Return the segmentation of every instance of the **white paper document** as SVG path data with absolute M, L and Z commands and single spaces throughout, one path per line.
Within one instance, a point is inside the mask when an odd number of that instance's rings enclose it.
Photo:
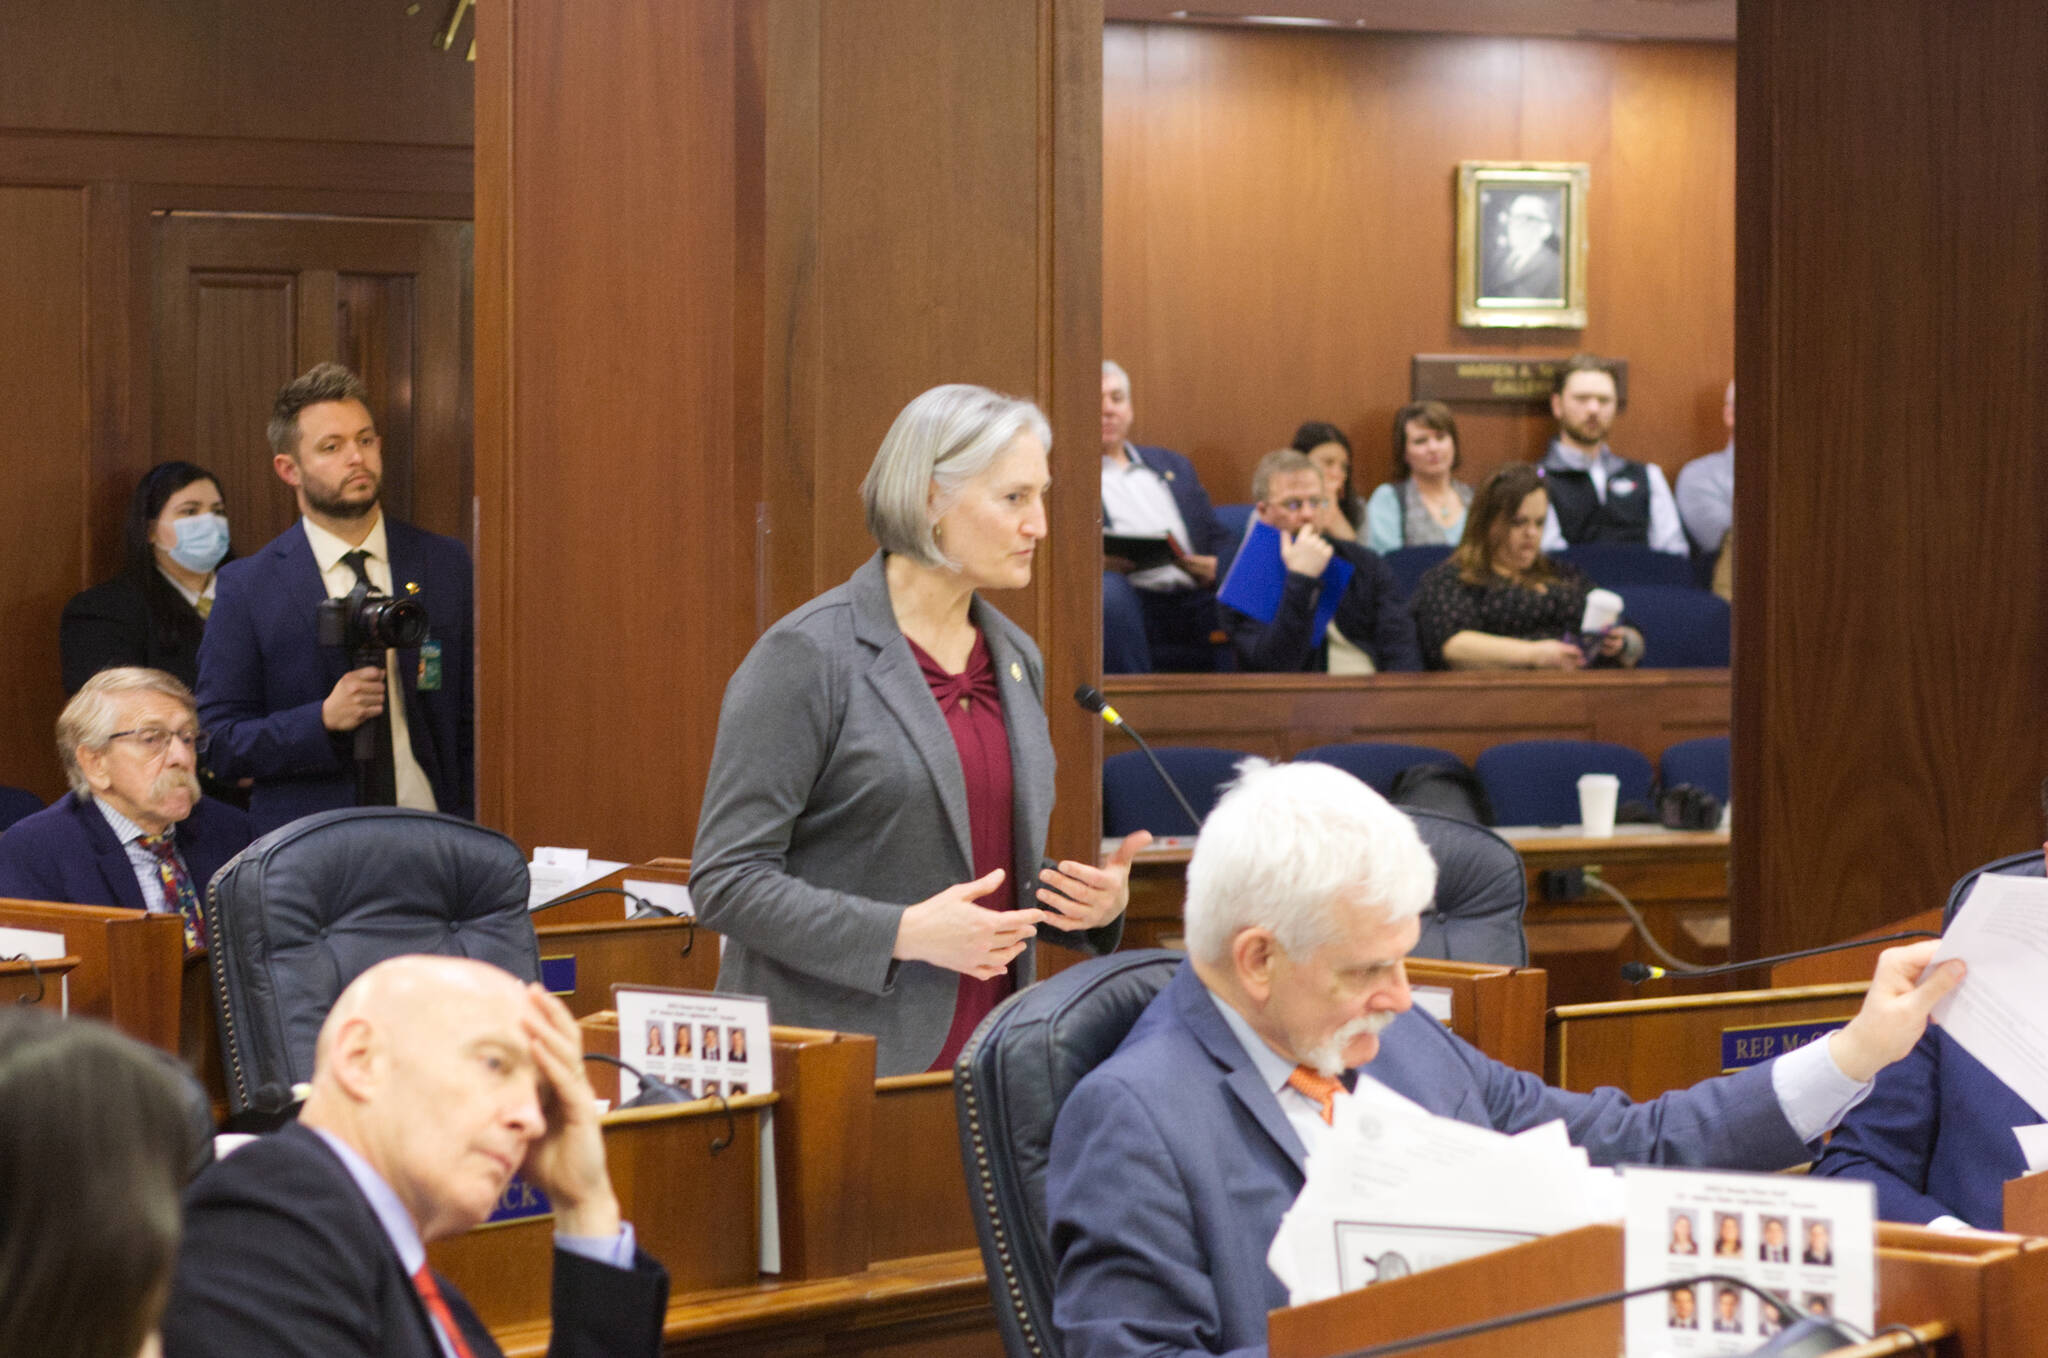
M 2038 1112 L 2048 1115 L 2048 989 L 2040 981 L 2048 972 L 2048 879 L 1982 874 L 1945 934 L 1934 962 L 1960 956 L 1969 968 L 1963 984 L 1934 1008 L 1934 1018 L 1951 1036 Z
M 1832 1317 L 1867 1332 L 1875 1326 L 1874 1185 L 1845 1179 L 1685 1170 L 1632 1166 L 1621 1171 L 1625 1194 L 1625 1286 L 1630 1289 L 1663 1285 L 1660 1290 L 1625 1303 L 1626 1358 L 1689 1358 L 1693 1355 L 1748 1354 L 1803 1314 Z
M 540 847 L 535 850 L 533 859 L 529 864 L 530 883 L 528 904 L 530 909 L 535 908 L 629 865 L 623 862 L 590 858 L 586 850 L 555 847 Z
M 1583 1151 L 1571 1145 L 1561 1122 L 1551 1122 L 1513 1137 L 1432 1114 L 1367 1077 L 1360 1079 L 1356 1095 L 1342 1101 L 1333 1131 L 1307 1162 L 1304 1188 L 1283 1220 L 1269 1251 L 1269 1264 L 1298 1305 L 1621 1215 L 1620 1185 L 1611 1171 L 1591 1168 Z

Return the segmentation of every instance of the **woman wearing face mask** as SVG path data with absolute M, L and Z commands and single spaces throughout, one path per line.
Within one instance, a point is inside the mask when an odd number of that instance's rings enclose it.
M 112 666 L 142 666 L 169 672 L 189 687 L 196 685 L 196 659 L 206 614 L 211 608 L 216 567 L 229 556 L 229 529 L 219 485 L 211 473 L 191 463 L 176 461 L 158 464 L 143 476 L 131 499 L 124 532 L 125 564 L 117 577 L 73 597 L 63 611 L 60 633 L 63 683 L 67 694 L 76 692 L 94 673 Z

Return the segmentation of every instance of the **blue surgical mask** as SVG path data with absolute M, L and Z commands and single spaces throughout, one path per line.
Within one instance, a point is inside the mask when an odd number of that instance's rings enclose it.
M 198 573 L 209 573 L 226 557 L 230 544 L 230 533 L 227 518 L 217 514 L 204 514 L 172 520 L 177 544 L 166 551 L 170 558 L 183 568 Z

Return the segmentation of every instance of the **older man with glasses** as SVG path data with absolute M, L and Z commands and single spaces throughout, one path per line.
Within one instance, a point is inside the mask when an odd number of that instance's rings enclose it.
M 182 915 L 188 949 L 206 946 L 198 896 L 215 872 L 251 841 L 252 825 L 243 811 L 201 795 L 197 772 L 201 739 L 192 693 L 170 674 L 136 666 L 102 670 L 82 687 L 59 715 L 55 738 L 72 792 L 0 834 L 0 896 L 132 908 Z
M 1276 532 L 1279 563 L 1286 571 L 1281 594 L 1269 617 L 1259 617 L 1226 601 L 1239 596 L 1226 587 L 1220 613 L 1242 671 L 1360 673 L 1421 670 L 1422 660 L 1415 626 L 1392 571 L 1380 557 L 1361 542 L 1326 538 L 1312 525 L 1327 499 L 1322 475 L 1307 455 L 1290 448 L 1267 453 L 1255 469 L 1252 489 L 1258 520 Z M 1340 591 L 1327 623 L 1317 631 L 1324 591 Z M 1275 551 L 1272 540 L 1253 536 L 1241 552 Z M 1341 559 L 1345 567 L 1332 571 L 1333 559 Z

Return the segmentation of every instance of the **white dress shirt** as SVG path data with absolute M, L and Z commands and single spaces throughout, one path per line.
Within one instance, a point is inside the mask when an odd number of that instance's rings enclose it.
M 1123 463 L 1105 454 L 1102 459 L 1101 500 L 1110 531 L 1130 535 L 1169 534 L 1185 553 L 1194 551 L 1187 526 L 1169 486 L 1158 472 L 1140 462 L 1126 443 Z M 1195 580 L 1176 565 L 1164 565 L 1132 573 L 1127 577 L 1134 588 L 1153 591 L 1177 591 L 1195 588 Z
M 317 565 L 330 597 L 344 598 L 358 583 L 354 569 L 342 559 L 345 554 L 359 550 L 367 553 L 365 567 L 373 586 L 386 594 L 395 595 L 384 520 L 379 509 L 376 523 L 361 544 L 353 546 L 307 519 L 301 521 Z M 431 783 L 413 753 L 399 676 L 397 651 L 387 650 L 384 659 L 387 713 L 390 719 L 394 757 L 396 805 L 430 811 L 438 810 Z

